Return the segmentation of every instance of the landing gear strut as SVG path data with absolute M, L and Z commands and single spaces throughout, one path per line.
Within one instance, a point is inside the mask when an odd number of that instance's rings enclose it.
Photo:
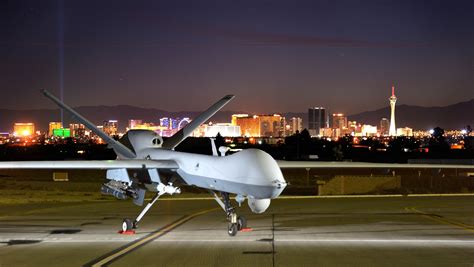
M 133 222 L 132 223 L 131 219 L 127 218 L 124 219 L 122 225 L 122 231 L 127 232 L 125 231 L 130 231 L 137 228 L 139 222 L 152 206 L 158 199 L 162 194 L 158 193 L 152 198 L 152 199 L 145 207 Z
M 180 189 L 176 187 L 173 187 L 172 184 L 166 185 L 160 183 L 157 188 L 157 192 L 156 194 L 151 200 L 145 207 L 133 222 L 129 218 L 125 218 L 123 221 L 122 226 L 122 230 L 123 232 L 132 231 L 132 230 L 137 228 L 139 222 L 148 211 L 155 203 L 159 198 L 161 196 L 166 193 L 171 195 L 177 193 L 177 194 L 182 193 Z
M 222 200 L 217 195 L 214 191 L 211 191 L 211 193 L 220 206 L 221 206 L 226 213 L 228 222 L 228 232 L 229 236 L 234 236 L 238 233 L 237 232 L 247 227 L 247 221 L 245 217 L 237 215 L 234 208 L 230 202 L 229 193 L 225 192 L 221 192 Z

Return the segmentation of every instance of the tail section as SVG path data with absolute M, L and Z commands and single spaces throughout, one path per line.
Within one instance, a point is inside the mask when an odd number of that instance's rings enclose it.
M 166 149 L 174 149 L 178 145 L 192 133 L 198 127 L 209 119 L 229 102 L 234 98 L 234 95 L 227 95 L 213 105 L 194 119 L 188 124 L 175 134 L 164 142 L 162 147 Z
M 92 123 L 74 110 L 70 107 L 65 104 L 60 100 L 46 90 L 42 90 L 42 92 L 46 97 L 50 99 L 54 102 L 60 107 L 69 113 L 75 119 L 83 124 L 93 132 L 96 134 L 106 142 L 110 148 L 114 149 L 115 152 L 127 158 L 134 158 L 136 157 L 135 153 L 128 148 L 122 144 L 118 142 L 99 129 Z

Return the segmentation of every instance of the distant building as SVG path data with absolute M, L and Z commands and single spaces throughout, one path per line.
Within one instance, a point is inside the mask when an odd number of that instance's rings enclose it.
M 62 124 L 62 122 L 49 122 L 48 135 L 49 136 L 53 136 L 53 130 L 55 129 L 59 129 L 63 127 Z
M 347 116 L 343 116 L 345 115 L 341 113 L 334 113 L 336 114 L 332 114 L 332 121 L 333 137 L 338 137 L 342 136 L 346 134 L 350 134 L 351 132 L 348 128 L 348 121 Z
M 53 136 L 56 137 L 61 137 L 65 138 L 67 137 L 71 137 L 71 132 L 70 128 L 57 128 L 59 129 L 54 129 L 53 132 Z
M 237 119 L 240 118 L 246 118 L 250 116 L 247 114 L 234 114 L 233 113 L 232 118 L 231 124 L 233 125 L 237 125 Z
M 130 129 L 134 129 L 138 126 L 136 125 L 140 125 L 144 122 L 140 119 L 132 119 L 128 121 L 128 127 L 129 131 Z
M 284 137 L 285 135 L 285 118 L 283 117 L 279 114 L 275 114 L 271 115 L 259 115 L 260 123 L 261 127 L 260 128 L 260 136 L 273 137 Z
M 70 132 L 70 136 L 73 137 L 80 138 L 84 138 L 86 135 L 86 129 L 84 124 L 80 124 L 74 123 L 76 124 L 70 124 L 69 126 Z
M 118 135 L 118 121 L 116 120 L 109 120 L 103 122 L 103 130 L 107 135 L 112 136 Z
M 231 123 L 215 123 L 217 124 L 207 125 L 203 125 L 205 126 L 204 131 L 204 137 L 216 137 L 219 132 L 221 136 L 226 137 L 239 137 L 241 133 L 240 126 L 236 125 L 232 125 Z
M 167 128 L 169 130 L 176 130 L 174 131 L 169 131 L 171 132 L 175 132 L 183 127 L 190 122 L 191 122 L 190 118 L 186 117 L 181 119 L 182 118 L 174 118 L 162 117 L 164 118 L 160 118 L 160 126 L 163 127 Z
M 326 110 L 324 107 L 312 107 L 308 109 L 308 129 L 311 135 L 316 136 L 314 135 L 319 135 L 320 129 L 323 128 L 329 128 L 328 118 Z
M 14 123 L 13 128 L 13 134 L 14 136 L 18 136 L 27 137 L 33 135 L 35 132 L 35 124 L 30 122 L 26 123 L 18 122 L 19 123 Z
M 362 125 L 356 121 L 348 121 L 348 130 L 350 134 L 354 136 L 361 133 L 361 129 Z
M 303 129 L 303 125 L 302 118 L 298 117 L 293 117 L 289 120 L 289 124 L 286 125 L 289 126 L 287 130 L 287 134 L 285 135 L 291 135 L 296 133 L 297 132 L 301 132 Z
M 207 124 L 202 124 L 194 130 L 191 136 L 196 137 L 204 137 L 206 132 Z M 240 132 L 239 133 L 240 135 Z
M 241 131 L 241 136 L 252 137 L 258 137 L 261 135 L 260 126 L 260 120 L 258 116 L 257 115 L 251 116 L 245 116 L 247 117 L 242 116 L 236 117 L 233 116 L 233 121 L 235 117 L 235 125 L 239 126 Z
M 397 131 L 397 136 L 413 136 L 413 129 L 411 128 L 405 127 L 403 128 L 398 128 Z
M 160 129 L 162 129 L 160 135 L 165 137 L 169 137 L 174 135 L 180 128 L 180 124 L 183 128 L 185 124 L 189 123 L 189 118 L 184 118 L 182 121 L 180 118 L 176 118 L 162 117 L 164 118 L 160 118 Z
M 168 129 L 167 128 L 159 126 L 157 126 L 152 123 L 147 122 L 143 122 L 143 123 L 133 125 L 133 129 L 153 130 L 159 129 L 164 130 Z
M 364 136 L 376 136 L 377 134 L 377 128 L 376 126 L 368 125 L 362 125 L 361 131 L 361 135 Z
M 320 128 L 320 130 L 318 134 L 319 136 L 324 137 L 333 137 L 334 135 L 334 131 L 333 131 L 334 129 L 327 127 L 329 128 Z
M 233 116 L 233 121 L 234 119 L 236 125 L 240 127 L 241 136 L 254 137 L 285 137 L 285 118 L 278 114 L 268 115 L 261 115 L 247 116 L 245 117 L 238 114 L 240 116 Z
M 181 118 L 177 117 L 178 118 L 170 118 L 169 121 L 170 125 L 170 129 L 176 130 L 179 129 L 180 121 L 181 123 Z
M 341 129 L 347 128 L 347 117 L 343 115 L 345 114 L 339 113 L 335 114 L 332 114 L 332 128 L 334 129 L 338 129 L 343 130 Z
M 9 141 L 10 133 L 6 132 L 0 132 L 0 145 L 3 144 L 7 143 Z
M 390 123 L 388 119 L 386 118 L 382 118 L 380 122 L 380 135 L 385 136 L 389 135 L 389 131 Z
M 171 126 L 170 119 L 167 117 L 162 117 L 164 118 L 160 118 L 160 126 L 162 127 L 166 127 L 167 129 L 171 129 L 170 124 Z

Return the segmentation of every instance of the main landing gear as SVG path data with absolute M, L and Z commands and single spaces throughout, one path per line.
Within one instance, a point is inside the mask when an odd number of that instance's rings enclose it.
M 122 227 L 122 233 L 130 231 L 135 227 L 133 227 L 133 223 L 130 218 L 126 218 L 123 220 Z
M 221 206 L 226 213 L 228 222 L 228 232 L 229 236 L 234 236 L 238 233 L 237 232 L 247 227 L 247 221 L 245 217 L 237 215 L 234 208 L 230 202 L 229 193 L 223 192 L 221 192 L 222 200 L 217 195 L 214 191 L 211 191 L 211 193 L 220 206 Z

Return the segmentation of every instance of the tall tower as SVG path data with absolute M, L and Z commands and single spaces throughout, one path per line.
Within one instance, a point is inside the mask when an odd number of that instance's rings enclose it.
M 396 136 L 395 116 L 395 106 L 397 99 L 394 92 L 394 87 L 392 84 L 392 94 L 390 98 L 389 98 L 391 110 L 391 115 L 389 132 L 389 136 Z

